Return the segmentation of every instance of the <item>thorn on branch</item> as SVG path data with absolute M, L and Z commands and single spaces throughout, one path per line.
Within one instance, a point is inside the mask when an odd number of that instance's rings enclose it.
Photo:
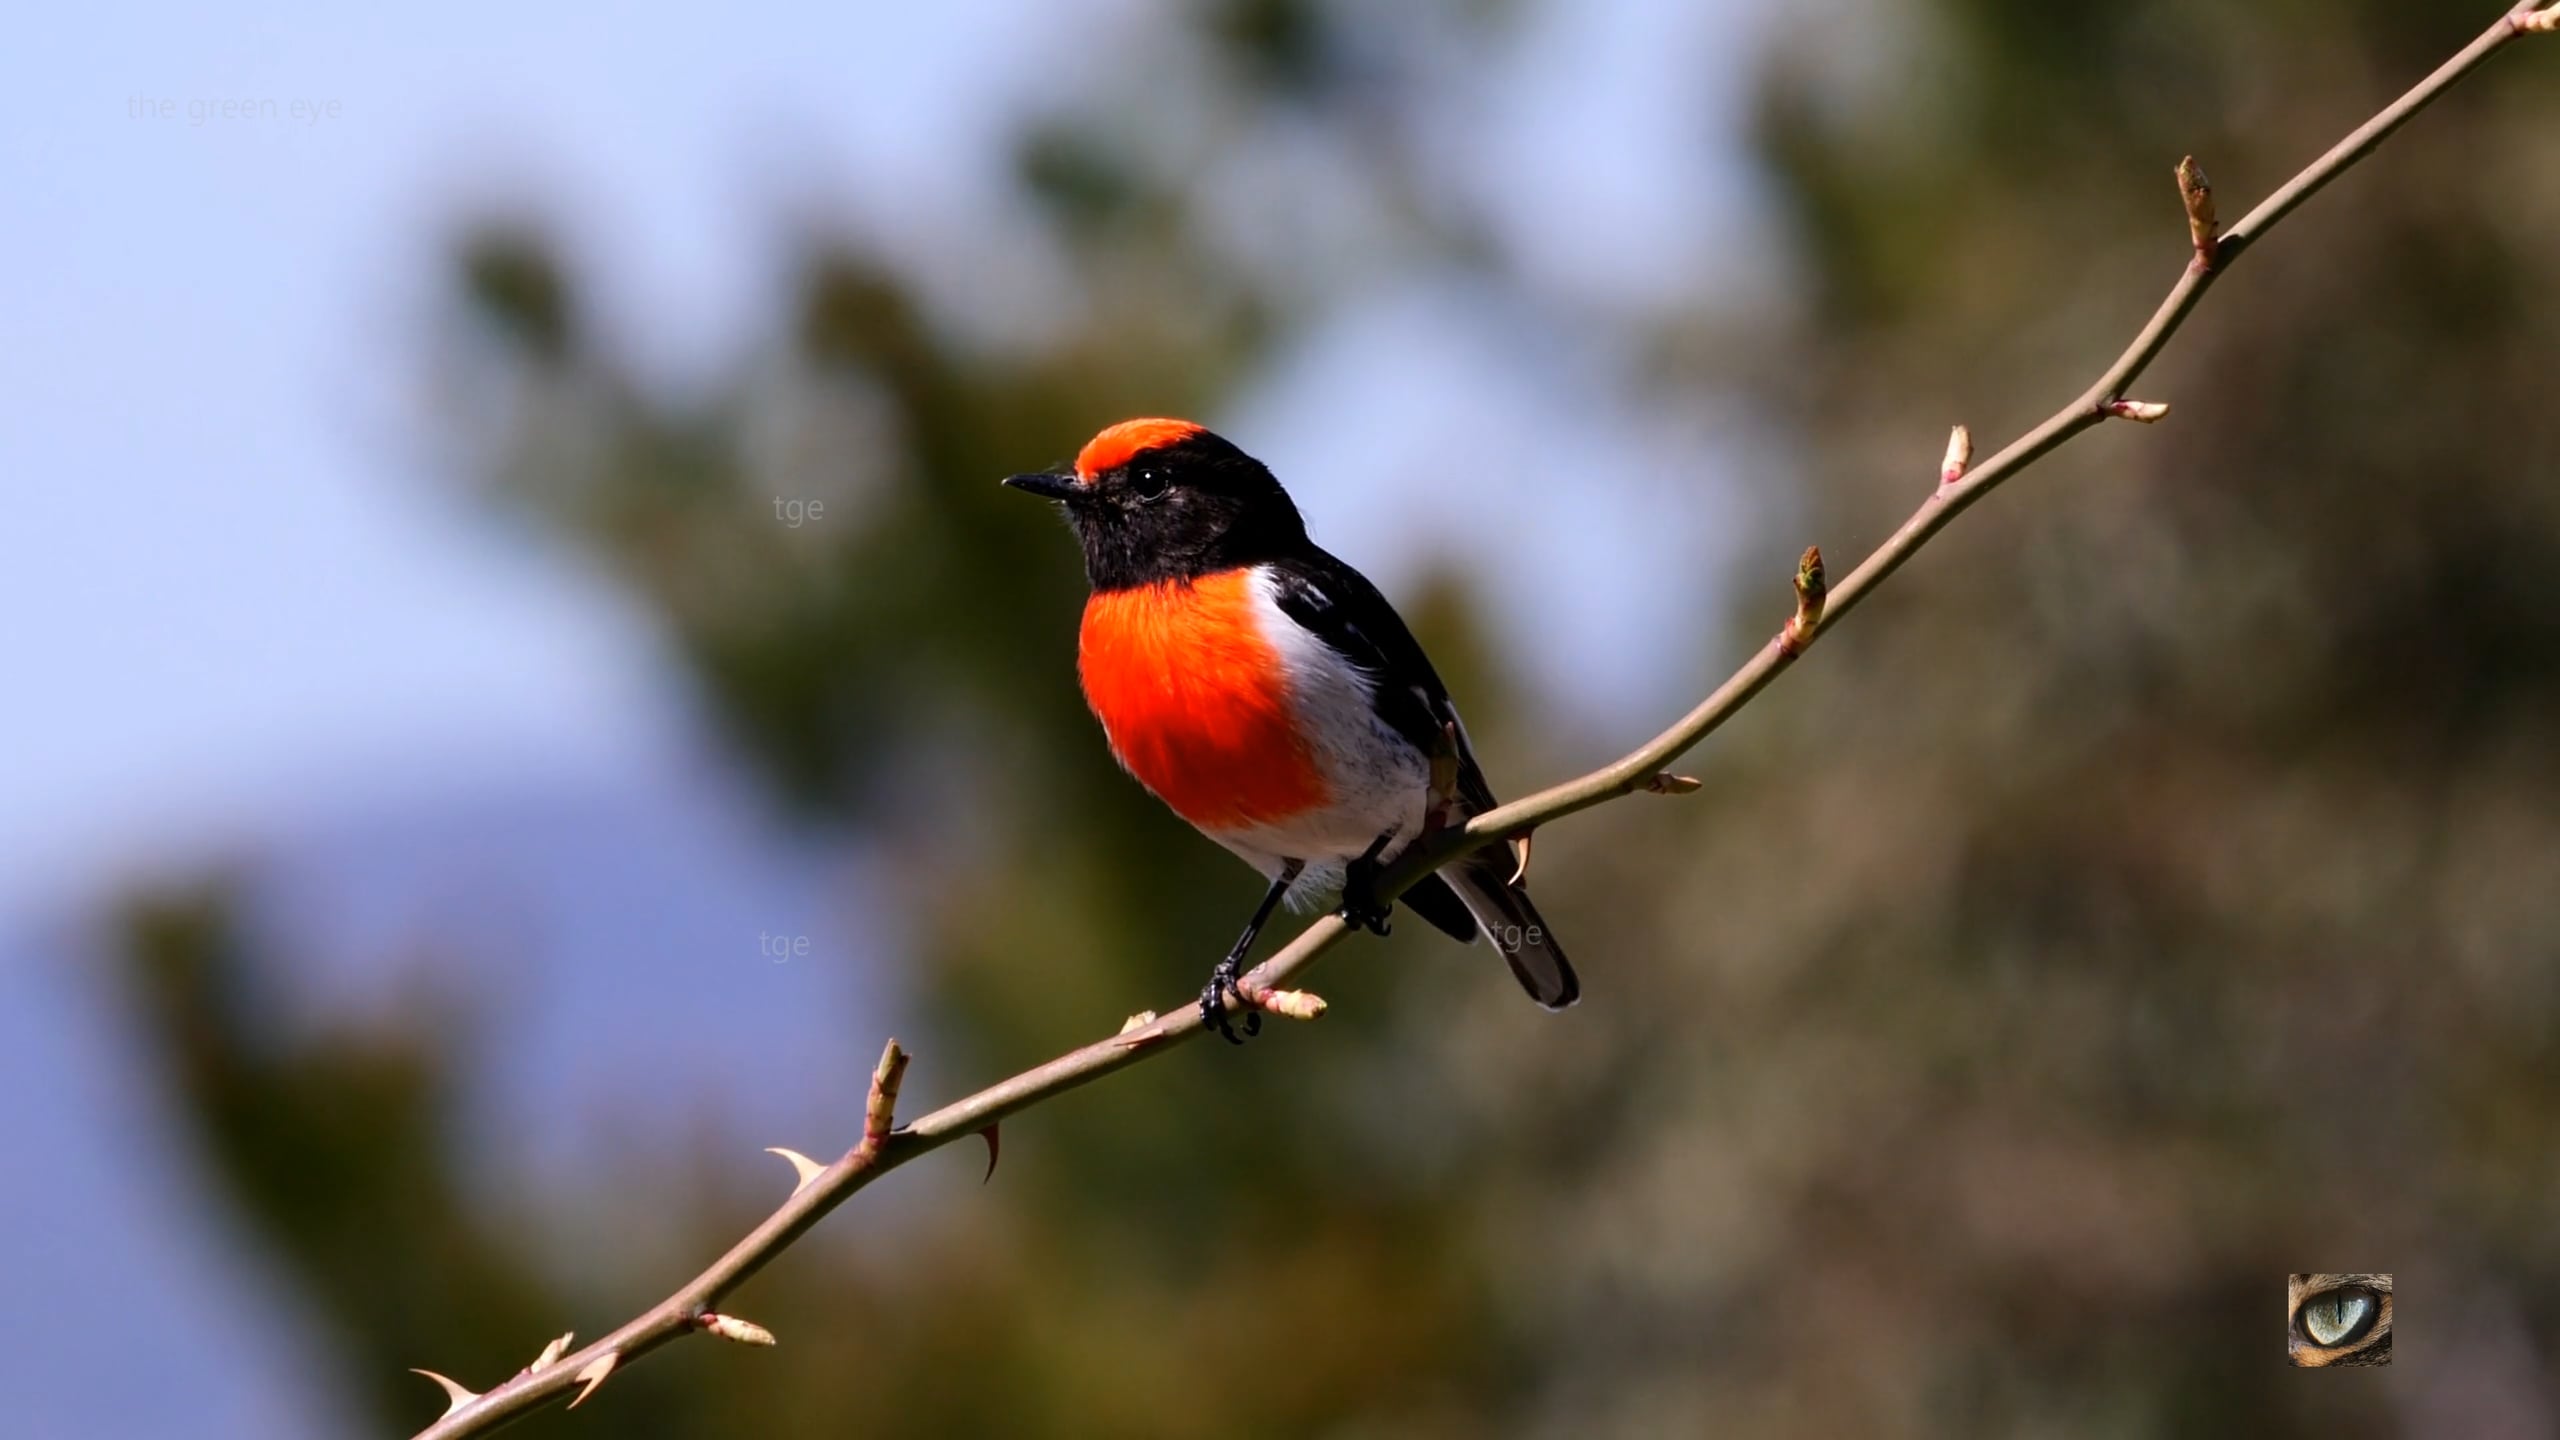
M 1516 861 L 1514 873 L 1506 884 L 1515 887 L 1524 882 L 1528 873 L 1532 856 L 1534 829 L 1521 832 L 1512 843 Z
M 866 1104 L 865 1133 L 860 1149 L 875 1154 L 894 1128 L 894 1110 L 899 1091 L 910 1057 L 894 1038 L 887 1042 L 872 1080 Z
M 426 1369 L 413 1367 L 413 1372 L 432 1380 L 444 1390 L 448 1397 L 448 1405 L 444 1415 L 449 1416 L 478 1399 L 480 1395 L 448 1377 Z
M 578 1372 L 574 1378 L 583 1383 L 579 1392 L 564 1408 L 573 1409 L 587 1400 L 610 1376 L 619 1364 L 620 1351 L 607 1351 Z
M 1118 1033 L 1124 1036 L 1153 1024 L 1158 1017 L 1154 1010 L 1143 1010 L 1126 1018 Z
M 704 1331 L 724 1339 L 743 1344 L 769 1347 L 776 1344 L 776 1338 L 770 1330 L 739 1317 L 711 1312 L 704 1312 L 696 1317 L 695 1322 Z
M 2105 414 L 2111 417 L 2147 424 L 2156 423 L 2170 414 L 2170 406 L 2165 403 L 2118 398 L 2107 402 L 2102 408 Z
M 1781 651 L 1790 658 L 1800 656 L 1811 642 L 1821 620 L 1827 595 L 1827 582 L 1821 554 L 1818 547 L 1809 547 L 1803 552 L 1794 581 L 1797 598 L 1797 610 L 1780 634 L 1779 643 Z
M 2217 261 L 2220 231 L 2209 180 L 2193 156 L 2187 156 L 2180 161 L 2175 172 L 2187 215 L 2194 247 L 2200 264 L 2209 270 Z
M 1961 423 L 1952 428 L 1940 471 L 1939 482 L 1942 487 L 1957 483 L 1965 475 L 1973 457 L 1973 441 L 1968 428 Z
M 538 1374 L 557 1362 L 567 1351 L 574 1339 L 574 1332 L 565 1332 L 546 1345 L 528 1369 L 528 1373 Z
M 793 1166 L 797 1176 L 793 1194 L 796 1194 L 825 1172 L 828 1167 L 806 1155 L 786 1147 L 767 1147 L 767 1152 L 783 1158 Z
M 988 1154 L 986 1171 L 982 1177 L 982 1185 L 990 1182 L 996 1170 L 999 1154 L 1000 1143 L 999 1128 L 998 1124 L 991 1124 L 977 1133 L 986 1142 Z M 1147 1012 L 1151 1018 L 1153 1012 Z
M 1649 779 L 1643 787 L 1648 793 L 1666 795 L 1687 794 L 1702 789 L 1702 781 L 1694 777 L 1658 772 Z

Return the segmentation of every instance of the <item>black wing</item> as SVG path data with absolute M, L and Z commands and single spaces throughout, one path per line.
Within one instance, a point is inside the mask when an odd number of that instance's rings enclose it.
M 1392 605 L 1357 570 L 1312 546 L 1308 555 L 1271 564 L 1275 599 L 1284 613 L 1320 638 L 1371 678 L 1372 705 L 1389 726 L 1426 755 L 1440 754 L 1446 736 L 1454 739 L 1458 764 L 1455 789 L 1462 808 L 1473 815 L 1498 804 L 1474 756 L 1465 728 L 1437 672 Z M 1525 944 L 1515 939 L 1501 949 L 1522 983 L 1539 1002 L 1554 1009 L 1573 1002 L 1579 985 L 1524 893 L 1504 879 L 1510 868 L 1499 853 L 1478 853 L 1458 872 L 1473 902 L 1442 875 L 1425 876 L 1399 898 L 1436 927 L 1464 943 L 1476 939 L 1481 923 L 1503 922 L 1506 935 L 1538 937 Z M 1522 855 L 1514 843 L 1512 865 Z

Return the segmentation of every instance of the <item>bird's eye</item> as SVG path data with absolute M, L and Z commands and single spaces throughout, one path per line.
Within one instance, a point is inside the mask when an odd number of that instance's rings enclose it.
M 2323 1293 L 2306 1301 L 2299 1312 L 2304 1331 L 2313 1341 L 2325 1346 L 2339 1345 L 2359 1336 L 2372 1322 L 2378 1310 L 2376 1299 L 2370 1292 L 2357 1288 L 2344 1288 Z
M 1169 489 L 1170 479 L 1166 471 L 1158 468 L 1148 467 L 1133 471 L 1129 481 L 1130 490 L 1141 500 L 1152 500 L 1162 497 Z

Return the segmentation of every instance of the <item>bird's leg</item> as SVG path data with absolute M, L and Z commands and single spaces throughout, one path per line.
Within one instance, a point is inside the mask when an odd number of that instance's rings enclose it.
M 1340 913 L 1348 925 L 1382 937 L 1390 934 L 1390 903 L 1379 900 L 1375 893 L 1375 883 L 1381 868 L 1378 857 L 1398 833 L 1398 827 L 1392 827 L 1377 836 L 1364 852 L 1346 864 Z
M 1243 961 L 1259 932 L 1302 871 L 1304 862 L 1296 859 L 1286 860 L 1253 915 L 1227 955 L 1215 966 L 1209 983 L 1202 993 L 1199 1003 L 1203 1023 L 1235 1045 L 1259 1032 L 1261 1012 L 1247 1003 L 1238 986 Z M 1230 994 L 1234 995 L 1236 1006 L 1244 1010 L 1243 1036 L 1238 1036 L 1228 1016 Z

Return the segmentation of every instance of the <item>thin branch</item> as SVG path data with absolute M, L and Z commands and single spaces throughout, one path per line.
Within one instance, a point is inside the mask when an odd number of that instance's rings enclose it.
M 1678 723 L 1611 765 L 1434 833 L 1411 848 L 1378 882 L 1386 899 L 1463 854 L 1632 793 L 1683 793 L 1697 784 L 1663 770 L 1740 710 L 1966 507 L 2079 434 L 2111 418 L 2157 421 L 2167 407 L 2127 397 L 2126 390 L 2158 356 L 2212 284 L 2293 210 L 2365 156 L 2438 96 L 2520 35 L 2560 32 L 2560 0 L 2515 5 L 2484 34 L 2267 198 L 2243 219 L 2216 235 L 2209 188 L 2191 157 L 2177 171 L 2195 253 L 2146 326 L 2087 391 L 1979 466 L 1970 468 L 1971 438 L 1958 427 L 1936 486 L 1907 521 L 1836 586 L 1823 586 L 1818 554 L 1809 550 L 1798 572 L 1798 608 L 1773 639 Z M 992 1163 L 998 1122 L 1195 1037 L 1202 1028 L 1196 1006 L 1184 1002 L 1161 1016 L 1145 1013 L 1113 1035 L 944 1106 L 903 1128 L 893 1128 L 893 1111 L 908 1056 L 891 1041 L 873 1078 L 861 1143 L 824 1168 L 787 1150 L 801 1181 L 782 1205 L 708 1268 L 651 1309 L 575 1353 L 561 1357 L 557 1343 L 523 1371 L 479 1396 L 440 1376 L 453 1407 L 416 1440 L 454 1440 L 488 1433 L 545 1403 L 583 1400 L 623 1364 L 684 1335 L 707 1332 L 752 1344 L 771 1344 L 768 1331 L 713 1308 L 845 1200 L 886 1172 L 964 1137 L 987 1135 Z M 1323 1010 L 1320 998 L 1281 987 L 1349 933 L 1338 916 L 1320 918 L 1244 977 L 1239 989 L 1275 1011 L 1310 1018 Z

